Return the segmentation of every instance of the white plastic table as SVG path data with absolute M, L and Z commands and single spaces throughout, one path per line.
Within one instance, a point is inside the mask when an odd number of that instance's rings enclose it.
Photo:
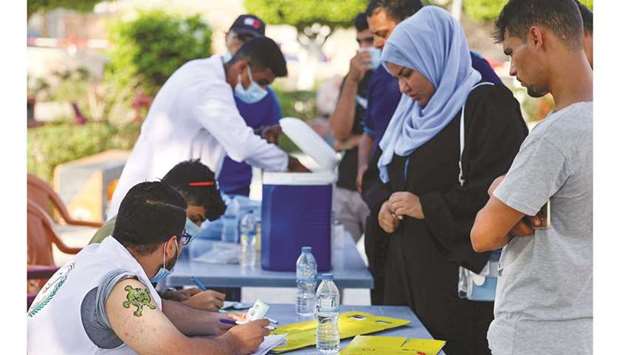
M 214 264 L 188 257 L 190 253 L 184 250 L 172 272 L 165 281 L 165 287 L 176 287 L 188 285 L 194 285 L 194 277 L 208 287 L 234 288 L 243 287 L 296 287 L 296 277 L 295 272 L 280 272 L 263 270 L 259 265 L 254 268 L 243 267 L 238 264 Z M 340 245 L 332 248 L 332 272 L 338 288 L 356 288 L 371 289 L 375 286 L 373 279 L 357 250 L 351 237 L 347 235 L 340 240 Z M 195 240 L 190 243 L 190 248 L 208 250 L 218 243 L 206 240 Z

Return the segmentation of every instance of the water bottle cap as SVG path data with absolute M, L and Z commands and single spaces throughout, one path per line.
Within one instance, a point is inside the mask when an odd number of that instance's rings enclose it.
M 312 247 L 308 246 L 304 246 L 301 248 L 302 252 L 305 252 L 310 253 L 312 251 Z
M 333 274 L 329 273 L 323 273 L 325 274 L 321 274 L 320 277 L 321 280 L 332 280 L 333 282 L 334 278 Z

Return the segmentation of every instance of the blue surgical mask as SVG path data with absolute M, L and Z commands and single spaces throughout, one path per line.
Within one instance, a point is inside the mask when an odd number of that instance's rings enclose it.
M 195 238 L 199 235 L 201 228 L 193 222 L 188 218 L 186 218 L 185 231 L 194 238 Z
M 248 65 L 248 74 L 251 82 L 249 87 L 246 90 L 241 83 L 240 77 L 235 88 L 235 95 L 241 100 L 246 103 L 250 104 L 255 103 L 261 100 L 268 94 L 267 90 L 263 88 L 255 82 L 253 81 L 252 76 L 251 69 Z
M 229 51 L 225 52 L 222 56 L 223 60 L 225 63 L 229 61 L 230 61 L 231 57 L 232 59 L 232 55 Z
M 162 265 L 156 274 L 151 278 L 148 280 L 153 284 L 157 284 L 161 282 L 163 280 L 170 274 L 173 267 L 176 262 L 176 259 L 172 264 L 173 266 L 168 269 L 166 263 L 165 256 L 165 248 L 164 250 L 163 259 L 163 263 Z M 178 252 L 178 244 L 175 244 L 175 245 L 177 249 L 177 254 Z
M 371 69 L 375 70 L 376 69 L 378 68 L 381 63 L 381 50 L 377 48 L 373 47 L 371 47 L 366 50 L 370 53 L 371 57 Z

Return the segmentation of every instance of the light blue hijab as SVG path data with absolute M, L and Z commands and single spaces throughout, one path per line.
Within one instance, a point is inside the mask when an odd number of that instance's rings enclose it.
M 384 67 L 387 62 L 414 69 L 426 77 L 434 86 L 435 92 L 424 108 L 407 96 L 403 94 L 383 137 L 379 144 L 383 152 L 378 162 L 380 177 L 383 182 L 389 182 L 387 168 L 395 154 L 402 156 L 409 156 L 418 148 L 438 134 L 455 116 L 463 106 L 473 86 L 480 81 L 481 76 L 472 66 L 469 48 L 462 28 L 448 12 L 436 6 L 425 6 L 414 15 L 400 23 L 390 36 L 382 52 L 381 60 Z

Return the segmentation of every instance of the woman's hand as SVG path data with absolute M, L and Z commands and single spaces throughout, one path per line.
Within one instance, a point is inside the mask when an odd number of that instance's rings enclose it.
M 191 297 L 181 302 L 193 308 L 210 311 L 218 311 L 223 305 L 225 298 L 225 294 L 211 290 L 202 291 L 190 289 L 182 291 L 189 293 Z
M 392 210 L 397 217 L 407 216 L 418 219 L 424 219 L 424 215 L 420 201 L 417 195 L 409 192 L 396 192 L 391 195 L 389 201 Z
M 392 211 L 389 200 L 383 203 L 383 204 L 379 212 L 378 217 L 378 221 L 381 228 L 387 233 L 393 233 L 398 227 L 400 221 L 395 215 Z

